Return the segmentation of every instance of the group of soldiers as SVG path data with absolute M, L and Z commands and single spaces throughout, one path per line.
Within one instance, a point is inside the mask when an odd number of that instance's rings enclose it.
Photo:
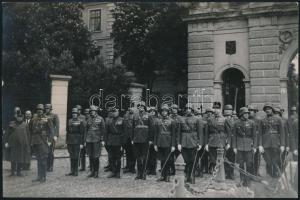
M 286 157 L 289 152 L 297 159 L 298 153 L 298 115 L 295 107 L 291 107 L 291 113 L 288 119 L 282 118 L 284 110 L 279 106 L 267 103 L 262 107 L 266 117 L 260 119 L 257 115 L 258 109 L 252 105 L 240 108 L 237 117 L 232 105 L 225 105 L 222 113 L 221 104 L 214 104 L 213 108 L 208 108 L 203 112 L 189 104 L 185 106 L 183 114 L 179 116 L 179 107 L 175 104 L 169 105 L 163 104 L 160 109 L 146 106 L 145 102 L 141 101 L 135 107 L 129 108 L 121 118 L 119 109 L 112 107 L 107 109 L 108 115 L 104 118 L 98 114 L 99 109 L 94 105 L 84 110 L 84 116 L 81 112 L 82 108 L 78 105 L 72 109 L 72 118 L 68 120 L 66 142 L 70 156 L 70 172 L 67 176 L 78 176 L 79 165 L 81 165 L 80 171 L 84 171 L 86 154 L 89 156 L 90 170 L 88 177 L 98 178 L 99 172 L 101 147 L 104 146 L 108 154 L 108 165 L 104 167 L 106 171 L 111 171 L 107 178 L 120 178 L 121 164 L 121 159 L 125 151 L 126 165 L 123 169 L 123 173 L 136 173 L 135 179 L 141 179 L 145 180 L 147 175 L 156 175 L 157 167 L 157 160 L 160 160 L 160 178 L 156 181 L 164 181 L 169 182 L 171 176 L 176 174 L 175 165 L 176 159 L 181 153 L 185 163 L 185 172 L 186 182 L 195 183 L 195 176 L 203 177 L 203 173 L 212 174 L 217 168 L 217 150 L 223 149 L 225 158 L 231 163 L 239 163 L 239 168 L 254 175 L 259 177 L 260 158 L 262 154 L 266 162 L 266 172 L 273 177 L 279 177 L 284 167 Z M 45 181 L 46 175 L 45 170 L 47 157 L 52 158 L 49 153 L 58 136 L 58 131 L 54 115 L 49 116 L 43 113 L 43 104 L 38 104 L 37 109 L 37 116 L 33 117 L 28 127 L 29 136 L 34 153 L 38 160 L 38 176 L 36 180 L 41 182 Z M 225 162 L 225 171 L 226 179 L 234 179 L 234 171 L 232 166 Z M 239 186 L 249 186 L 251 178 L 241 172 Z M 15 129 L 18 119 L 19 114 L 10 128 Z M 53 159 L 49 164 L 53 166 Z

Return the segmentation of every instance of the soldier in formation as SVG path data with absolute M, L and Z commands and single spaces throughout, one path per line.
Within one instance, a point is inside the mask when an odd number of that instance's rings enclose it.
M 80 150 L 80 159 L 79 163 L 81 168 L 80 169 L 79 171 L 85 171 L 86 165 L 86 148 L 83 144 L 83 146 Z M 83 122 L 84 128 L 85 129 L 87 120 L 86 115 L 89 115 L 89 111 L 87 109 L 87 113 L 84 113 L 84 116 L 81 112 L 82 110 L 82 106 L 80 105 L 76 105 L 76 107 L 78 111 L 78 119 Z M 84 132 L 85 135 L 85 130 Z M 83 136 L 85 139 L 84 135 Z
M 35 182 L 45 182 L 46 180 L 47 158 L 48 158 L 49 150 L 53 140 L 54 135 L 54 131 L 53 124 L 52 120 L 44 114 L 44 108 L 43 104 L 38 104 L 36 110 L 37 108 L 37 116 L 32 119 L 29 125 L 29 129 L 31 136 L 31 143 L 34 155 L 36 156 L 37 160 L 38 177 L 34 180 L 32 181 Z
M 54 157 L 54 153 L 55 145 L 59 136 L 59 119 L 57 114 L 52 113 L 52 105 L 50 104 L 46 104 L 45 107 L 45 116 L 51 120 L 53 125 L 54 136 L 53 136 L 49 142 L 51 143 L 49 147 L 47 163 L 47 170 L 48 172 L 52 172 L 53 171 Z
M 66 174 L 68 176 L 78 176 L 78 168 L 80 156 L 80 151 L 83 147 L 84 139 L 84 134 L 85 130 L 84 123 L 80 118 L 79 120 L 79 112 L 77 108 L 73 108 L 72 111 L 72 119 L 69 119 L 67 128 L 66 141 L 67 146 L 70 157 L 70 166 L 71 168 L 70 173 Z

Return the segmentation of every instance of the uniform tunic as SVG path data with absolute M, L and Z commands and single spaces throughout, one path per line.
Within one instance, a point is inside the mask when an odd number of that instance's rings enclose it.
M 83 122 L 79 119 L 71 119 L 68 121 L 68 125 L 66 137 L 66 143 L 68 146 L 68 150 L 71 159 L 78 159 L 80 149 L 80 145 L 83 145 L 84 141 L 84 126 Z

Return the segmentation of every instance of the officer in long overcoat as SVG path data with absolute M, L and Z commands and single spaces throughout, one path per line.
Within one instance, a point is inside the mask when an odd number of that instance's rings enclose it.
M 66 174 L 68 176 L 78 176 L 78 168 L 80 156 L 79 154 L 81 149 L 83 148 L 84 140 L 84 135 L 85 129 L 84 122 L 78 118 L 79 114 L 79 113 L 77 108 L 73 108 L 72 111 L 72 119 L 69 119 L 67 128 L 66 141 L 67 146 L 69 154 L 70 154 L 70 165 L 71 169 L 70 173 Z

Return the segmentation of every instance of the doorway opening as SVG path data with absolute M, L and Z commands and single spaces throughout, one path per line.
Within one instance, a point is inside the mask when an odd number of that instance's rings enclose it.
M 234 110 L 238 112 L 240 108 L 245 106 L 245 86 L 244 81 L 243 81 L 245 77 L 241 71 L 235 68 L 229 68 L 224 71 L 222 75 L 222 82 L 223 80 L 222 88 L 223 106 L 230 104 L 232 105 Z

